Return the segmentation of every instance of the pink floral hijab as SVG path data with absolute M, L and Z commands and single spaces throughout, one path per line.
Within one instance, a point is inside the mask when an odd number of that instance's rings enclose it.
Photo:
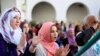
M 39 32 L 39 36 L 40 35 L 42 39 L 41 43 L 45 49 L 47 53 L 47 56 L 54 56 L 55 52 L 57 48 L 56 43 L 51 41 L 50 32 L 52 25 L 54 25 L 54 23 L 50 22 L 45 22 L 42 26 Z

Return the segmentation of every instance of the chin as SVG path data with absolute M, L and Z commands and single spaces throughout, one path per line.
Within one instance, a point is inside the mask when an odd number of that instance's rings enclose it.
M 12 29 L 17 29 L 19 27 L 15 27 Z
M 51 42 L 55 42 L 55 40 L 51 40 Z
M 57 40 L 55 39 L 52 41 L 55 42 Z

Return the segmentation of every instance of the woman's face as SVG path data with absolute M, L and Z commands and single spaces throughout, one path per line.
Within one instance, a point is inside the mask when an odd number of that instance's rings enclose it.
M 50 33 L 51 39 L 52 41 L 56 41 L 57 35 L 58 37 L 57 27 L 56 26 L 52 26 L 51 29 Z
M 69 32 L 70 36 L 74 36 L 74 31 L 71 31 Z
M 23 25 L 23 29 L 24 28 L 26 33 L 30 32 L 29 31 L 29 27 L 28 23 L 26 23 Z
M 15 29 L 19 27 L 21 19 L 21 15 L 19 14 L 17 15 L 12 19 L 11 18 L 10 24 L 13 29 Z

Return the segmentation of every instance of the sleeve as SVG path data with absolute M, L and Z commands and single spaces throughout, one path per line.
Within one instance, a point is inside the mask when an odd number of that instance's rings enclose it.
M 6 53 L 7 55 L 7 50 L 5 41 L 3 39 L 2 35 L 0 33 L 0 56 L 7 56 Z
M 79 46 L 82 46 L 90 39 L 94 32 L 93 33 L 92 28 L 91 30 L 90 28 L 82 32 L 76 36 L 76 41 Z
M 81 33 L 77 35 L 75 41 L 76 39 L 76 43 L 80 46 L 83 46 L 84 44 L 83 39 L 84 35 L 82 31 Z
M 27 44 L 26 49 L 23 55 L 24 56 L 35 56 L 35 53 L 30 53 L 29 48 L 29 46 L 31 45 Z

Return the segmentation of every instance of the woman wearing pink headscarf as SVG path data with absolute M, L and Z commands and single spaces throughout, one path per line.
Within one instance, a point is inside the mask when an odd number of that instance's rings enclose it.
M 40 43 L 36 46 L 36 50 L 34 51 L 36 51 L 36 55 L 34 56 L 66 56 L 68 54 L 69 50 L 69 45 L 65 45 L 67 46 L 64 48 L 59 48 L 56 42 L 55 42 L 58 34 L 57 29 L 54 23 L 50 22 L 45 22 L 42 26 L 40 30 L 39 31 L 39 37 L 36 38 L 41 38 L 41 39 Z M 37 40 L 33 40 L 35 41 Z M 35 43 L 36 42 L 34 42 L 34 43 Z M 34 47 L 34 44 L 33 45 Z M 31 48 L 31 50 L 32 50 L 32 49 Z

